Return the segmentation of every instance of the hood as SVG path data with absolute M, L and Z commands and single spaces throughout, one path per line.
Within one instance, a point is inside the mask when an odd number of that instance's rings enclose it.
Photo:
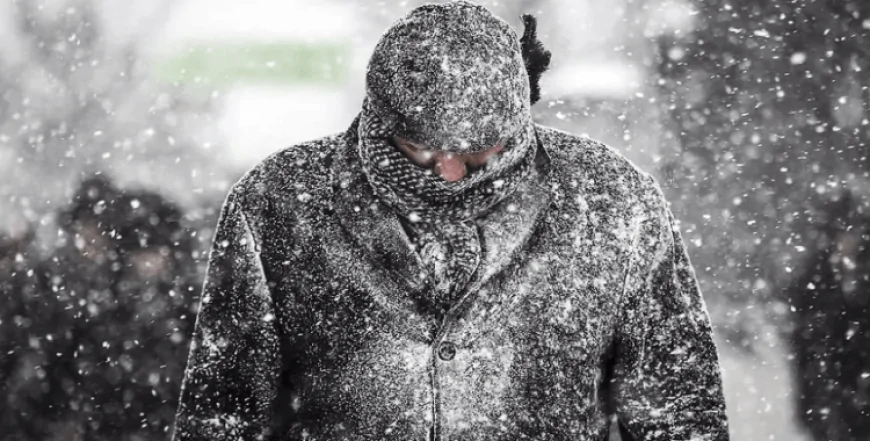
M 380 39 L 368 64 L 365 94 L 372 109 L 396 135 L 434 149 L 460 153 L 479 152 L 517 134 L 531 123 L 529 74 L 526 69 L 520 38 L 506 22 L 496 17 L 483 7 L 466 1 L 456 1 L 451 3 L 426 5 L 416 8 L 389 28 Z

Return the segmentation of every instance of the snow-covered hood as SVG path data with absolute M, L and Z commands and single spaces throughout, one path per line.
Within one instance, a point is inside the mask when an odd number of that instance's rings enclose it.
M 531 123 L 529 76 L 525 67 L 519 37 L 509 25 L 481 6 L 465 1 L 456 1 L 451 3 L 427 5 L 415 9 L 388 29 L 377 44 L 369 63 L 366 78 L 367 99 L 386 125 L 394 127 L 397 135 L 440 150 L 460 152 L 478 152 L 491 147 L 500 140 L 514 135 Z

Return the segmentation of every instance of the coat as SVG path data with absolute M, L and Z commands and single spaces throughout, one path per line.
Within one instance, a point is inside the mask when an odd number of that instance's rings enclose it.
M 484 251 L 481 261 L 462 296 L 442 318 L 430 312 L 422 265 L 396 215 L 375 197 L 355 159 L 356 121 L 349 131 L 280 150 L 250 171 L 233 187 L 223 207 L 214 240 L 174 429 L 174 441 L 214 440 L 548 440 L 607 440 L 611 414 L 617 416 L 625 440 L 728 440 L 721 375 L 709 317 L 675 221 L 655 180 L 605 144 L 536 124 L 539 147 L 535 175 L 479 222 Z

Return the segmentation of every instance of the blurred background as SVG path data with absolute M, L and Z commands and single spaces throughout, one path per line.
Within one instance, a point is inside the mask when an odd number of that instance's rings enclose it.
M 347 129 L 363 100 L 365 64 L 382 30 L 422 1 L 188 0 L 8 0 L 0 3 L 0 440 L 165 440 L 171 429 L 212 232 L 227 189 L 260 159 L 286 146 Z M 671 201 L 714 322 L 723 363 L 732 437 L 741 440 L 870 440 L 870 215 L 868 211 L 870 126 L 870 3 L 863 0 L 482 0 L 521 33 L 520 13 L 536 14 L 541 39 L 554 56 L 542 81 L 543 97 L 533 110 L 537 122 L 606 142 L 658 178 Z

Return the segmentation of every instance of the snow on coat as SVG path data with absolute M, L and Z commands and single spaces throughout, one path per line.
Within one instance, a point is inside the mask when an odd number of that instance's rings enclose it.
M 709 318 L 680 235 L 657 183 L 608 146 L 544 126 L 535 126 L 539 143 L 538 174 L 481 221 L 484 255 L 465 294 L 441 322 L 426 309 L 427 286 L 421 282 L 422 264 L 395 216 L 373 194 L 353 156 L 357 128 L 278 152 L 246 175 L 229 193 L 218 225 L 176 421 L 175 440 L 506 440 L 607 440 L 608 414 L 615 412 L 627 434 L 638 440 L 728 440 L 721 378 Z
M 507 25 L 476 4 L 458 1 L 418 8 L 387 31 L 372 57 L 367 78 L 367 97 L 387 121 L 367 127 L 366 108 L 347 132 L 285 149 L 258 165 L 234 187 L 224 205 L 215 238 L 176 421 L 175 441 L 216 440 L 605 440 L 609 432 L 609 414 L 617 414 L 626 437 L 641 440 L 727 440 L 721 379 L 708 316 L 673 217 L 656 182 L 606 145 L 533 124 L 528 108 L 533 96 L 519 38 Z M 436 285 L 401 222 L 403 201 L 383 196 L 396 188 L 371 185 L 366 144 L 391 153 L 388 138 L 397 132 L 438 148 L 466 143 L 475 151 L 510 135 L 505 154 L 529 152 L 499 197 L 465 199 L 492 203 L 472 219 L 480 245 L 461 265 L 468 278 L 454 299 L 436 306 Z M 387 183 L 409 185 L 416 169 L 406 168 Z

